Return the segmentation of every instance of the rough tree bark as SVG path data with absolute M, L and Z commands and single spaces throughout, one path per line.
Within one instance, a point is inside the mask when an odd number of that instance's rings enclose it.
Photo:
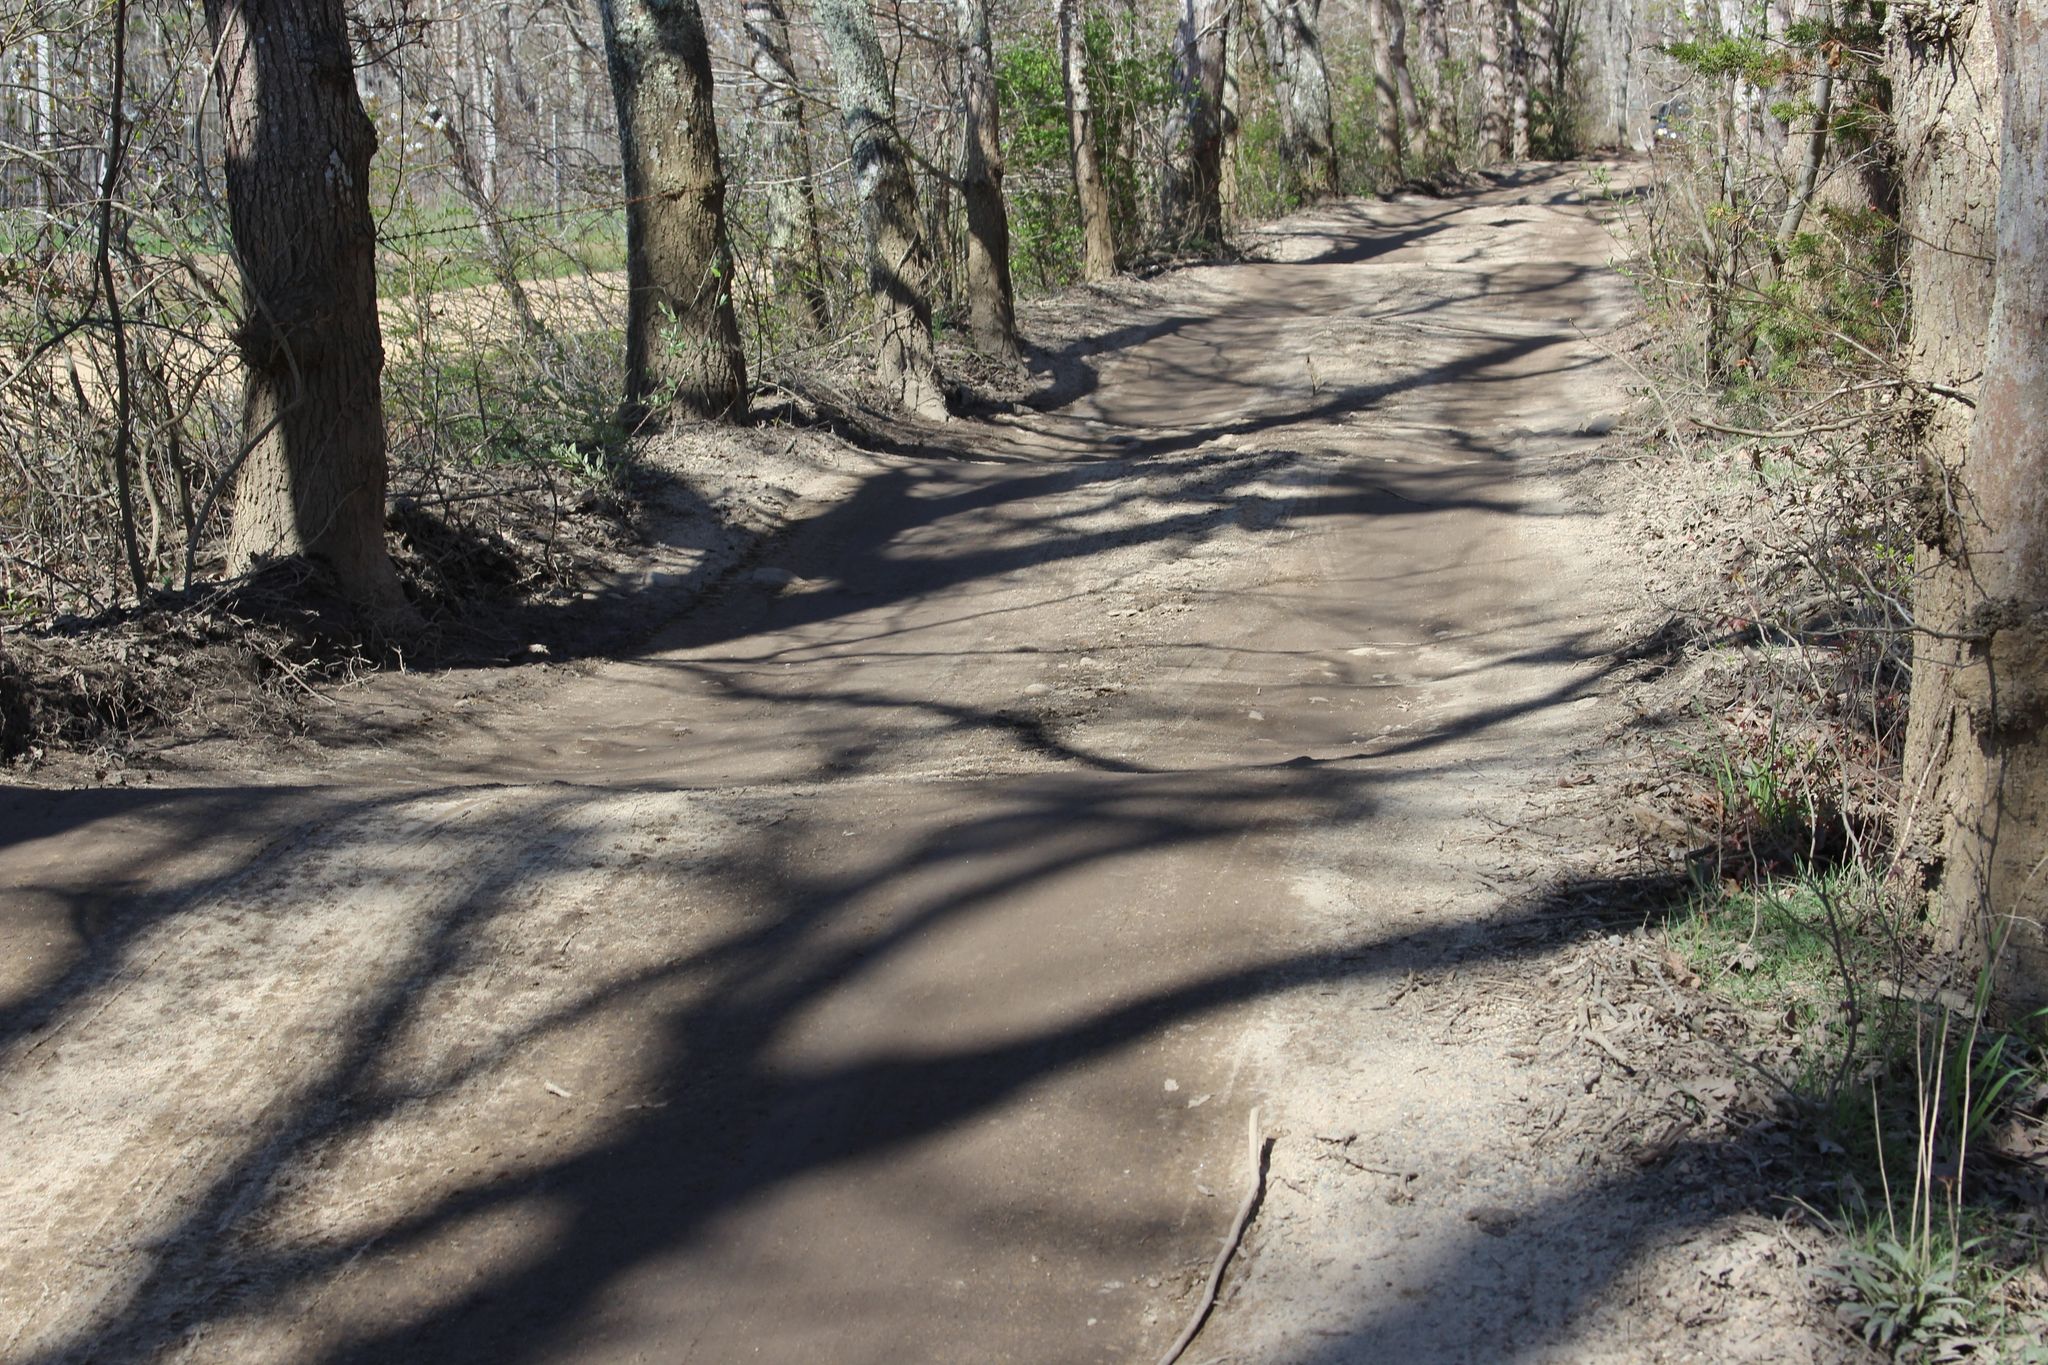
M 766 192 L 768 261 L 777 285 L 791 289 L 807 323 L 821 332 L 829 327 L 829 308 L 822 278 L 822 251 L 803 99 L 792 60 L 787 16 L 781 0 L 745 0 L 742 19 L 749 41 L 749 71 L 760 85 L 754 109 L 762 132 L 762 160 L 770 179 Z
M 630 416 L 640 416 L 656 398 L 694 417 L 734 419 L 745 415 L 747 398 L 744 359 L 731 291 L 733 269 L 724 213 L 725 185 L 714 118 L 709 53 L 697 0 L 598 0 L 616 106 L 627 199 L 627 266 L 628 288 L 626 406 Z
M 1965 10 L 1894 12 L 1889 55 L 1902 156 L 1915 376 L 1932 385 L 1975 393 L 1975 411 L 1935 393 L 1922 443 L 1923 478 L 1914 604 L 1916 643 L 1903 821 L 1907 849 L 1930 852 L 1932 907 L 1948 944 L 1987 958 L 1995 948 L 2001 998 L 2024 1009 L 2048 1002 L 2048 600 L 2048 291 L 2048 10 L 2040 0 L 1997 0 Z
M 1338 186 L 1330 83 L 1318 33 L 1322 0 L 1259 0 L 1259 28 L 1275 87 L 1275 99 L 1281 119 L 1281 154 L 1283 166 L 1298 191 L 1310 195 L 1334 193 Z
M 1174 79 L 1180 94 L 1167 129 L 1168 144 L 1178 150 L 1170 161 L 1164 187 L 1164 220 L 1175 243 L 1203 250 L 1219 247 L 1224 240 L 1221 207 L 1222 89 L 1231 0 L 1183 0 L 1175 48 Z
M 375 297 L 374 228 L 368 197 L 368 172 L 377 134 L 359 102 L 342 0 L 205 0 L 225 151 L 225 187 L 246 312 L 233 337 L 244 367 L 243 424 L 249 447 L 238 474 L 227 558 L 232 573 L 269 558 L 300 555 L 326 564 L 342 592 L 395 626 L 412 616 L 383 540 L 387 459 L 381 395 L 382 345 Z
M 1412 81 L 1408 73 L 1405 46 L 1405 19 L 1400 0 L 1368 0 L 1367 15 L 1373 42 L 1376 132 L 1391 175 L 1399 180 L 1406 160 L 1406 134 L 1412 127 L 1414 99 Z
M 1083 229 L 1083 278 L 1097 282 L 1112 277 L 1116 269 L 1116 246 L 1108 192 L 1101 168 L 1089 83 L 1082 0 L 1055 0 L 1072 165 Z
M 867 0 L 815 0 L 822 33 L 835 73 L 840 107 L 850 151 L 866 245 L 870 294 L 876 315 L 878 375 L 904 409 L 934 420 L 948 414 L 935 358 L 931 325 L 930 258 L 921 228 L 909 158 L 896 123 L 895 101 L 887 66 Z
M 1389 34 L 1389 57 L 1393 68 L 1398 102 L 1404 133 L 1404 142 L 1412 140 L 1421 123 L 1421 112 L 1411 69 L 1407 41 L 1407 19 L 1404 0 L 1383 0 L 1386 9 Z
M 1003 165 L 1000 141 L 1000 116 L 994 71 L 988 0 L 956 0 L 962 55 L 963 116 L 961 188 L 967 219 L 966 282 L 970 338 L 979 351 L 1010 360 L 1020 355 L 1016 330 L 1007 215 L 1002 193 Z

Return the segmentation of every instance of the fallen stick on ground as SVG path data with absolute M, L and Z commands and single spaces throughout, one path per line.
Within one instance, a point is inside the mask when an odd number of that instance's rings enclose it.
M 1190 1320 L 1180 1336 L 1161 1358 L 1158 1365 L 1174 1365 L 1192 1342 L 1205 1322 L 1215 1303 L 1224 1272 L 1262 1198 L 1265 1181 L 1267 1146 L 1261 1135 L 1258 1110 L 1255 1106 L 1250 1112 L 1248 1122 L 1252 1177 L 1250 1186 L 1221 1249 L 1213 1264 L 1202 1296 Z

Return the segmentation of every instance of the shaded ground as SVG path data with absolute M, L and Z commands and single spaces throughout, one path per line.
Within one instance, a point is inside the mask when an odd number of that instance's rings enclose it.
M 486 694 L 461 677 L 385 678 L 348 693 L 321 746 L 251 774 L 197 750 L 150 787 L 0 795 L 7 962 L 0 983 L 0 1354 L 11 1360 L 1134 1360 L 1173 1339 L 1243 1187 L 1245 1111 L 1257 1104 L 1275 1141 L 1274 1183 L 1225 1306 L 1194 1354 L 1260 1360 L 1559 1358 L 1815 1353 L 1809 1326 L 1695 1321 L 1691 1280 L 1668 1313 L 1642 1294 L 1705 1231 L 1752 1266 L 1788 1246 L 1767 1298 L 1799 1283 L 1794 1232 L 1717 1224 L 1732 1203 L 1666 1178 L 1685 1133 L 1642 1158 L 1567 1015 L 1608 999 L 1574 964 L 1624 963 L 1629 878 L 1569 884 L 1488 842 L 1602 745 L 1624 583 L 1550 474 L 1612 423 L 1618 379 L 1590 340 L 1627 312 L 1607 237 L 1565 170 L 1454 198 L 1343 206 L 1283 224 L 1253 262 L 1125 285 L 1051 341 L 1035 406 L 893 437 L 818 474 L 775 543 L 629 657 L 546 670 Z M 707 446 L 676 457 L 728 482 L 743 476 Z M 1579 819 L 1555 842 L 1598 853 L 1607 836 Z

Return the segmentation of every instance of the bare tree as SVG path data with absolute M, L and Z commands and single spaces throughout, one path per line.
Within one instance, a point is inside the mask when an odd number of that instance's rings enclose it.
M 1226 46 L 1231 12 L 1231 0 L 1183 0 L 1176 38 L 1174 74 L 1179 96 L 1168 131 L 1168 143 L 1177 150 L 1169 164 L 1164 190 L 1164 217 L 1168 232 L 1180 244 L 1210 250 L 1223 241 L 1221 202 L 1222 104 Z
M 395 624 L 411 614 L 383 540 L 387 467 L 381 388 L 383 353 L 376 306 L 375 233 L 368 200 L 370 160 L 378 139 L 359 101 L 342 0 L 206 0 L 224 145 L 226 196 L 244 295 L 244 316 L 234 335 L 244 368 L 243 422 L 247 443 L 237 482 L 227 561 L 232 572 L 273 557 L 304 556 L 327 564 L 342 592 Z
M 1446 76 L 1450 55 L 1445 16 L 1445 0 L 1419 0 L 1418 17 L 1427 87 L 1430 96 L 1426 117 L 1426 144 L 1429 155 L 1442 158 L 1449 149 L 1449 133 L 1446 116 L 1454 106 L 1454 92 L 1447 87 Z
M 1274 84 L 1274 95 L 1281 123 L 1280 151 L 1284 170 L 1299 190 L 1310 194 L 1334 193 L 1338 185 L 1330 82 L 1321 47 L 1318 25 L 1322 0 L 1258 0 L 1259 29 Z
M 1509 150 L 1509 96 L 1501 43 L 1503 0 L 1473 0 L 1473 19 L 1476 32 L 1475 61 L 1478 82 L 1477 153 L 1481 165 L 1492 165 L 1507 158 Z
M 1367 15 L 1373 39 L 1376 133 L 1391 175 L 1400 178 L 1407 154 L 1406 137 L 1413 127 L 1414 91 L 1407 67 L 1404 14 L 1399 0 L 1368 0 Z
M 931 327 L 930 256 L 922 233 L 909 157 L 896 121 L 895 96 L 868 0 L 816 0 L 816 10 L 837 82 L 839 103 L 850 151 L 866 245 L 870 294 L 876 314 L 879 376 L 905 410 L 941 420 L 948 414 L 935 358 Z
M 769 181 L 765 191 L 770 263 L 776 282 L 792 288 L 809 324 L 821 331 L 829 325 L 829 311 L 821 277 L 822 250 L 806 123 L 805 103 L 792 59 L 788 19 L 781 0 L 743 0 L 743 22 L 749 42 L 750 70 L 760 86 L 754 111 L 762 131 L 762 154 Z
M 1083 279 L 1097 281 L 1109 279 L 1116 271 L 1116 245 L 1108 192 L 1101 166 L 1091 94 L 1082 0 L 1055 0 L 1071 159 L 1083 230 Z
M 1903 819 L 1910 849 L 1932 844 L 1933 906 L 1950 945 L 1988 953 L 2003 942 L 2000 984 L 2007 998 L 2027 1008 L 2048 1001 L 2048 568 L 2048 323 L 2048 81 L 2048 11 L 2039 0 L 1998 0 L 1972 9 L 1911 12 L 1894 25 L 1889 55 L 1904 166 L 1914 373 L 1931 395 L 1922 434 L 1923 479 L 1914 605 L 1916 642 Z
M 1509 155 L 1513 161 L 1528 160 L 1532 151 L 1530 103 L 1530 61 L 1526 27 L 1519 0 L 1499 0 L 1507 37 L 1507 61 L 1505 71 L 1509 101 Z
M 653 400 L 700 418 L 734 418 L 746 415 L 746 369 L 732 299 L 732 264 L 724 212 L 726 188 L 714 120 L 709 53 L 697 0 L 598 0 L 615 102 L 626 192 L 628 305 L 626 396 L 628 413 L 642 413 Z
M 1005 359 L 1019 356 L 1009 255 L 1008 218 L 1002 195 L 1003 165 L 988 0 L 956 0 L 962 55 L 963 100 L 961 186 L 967 221 L 966 282 L 970 336 L 978 349 Z

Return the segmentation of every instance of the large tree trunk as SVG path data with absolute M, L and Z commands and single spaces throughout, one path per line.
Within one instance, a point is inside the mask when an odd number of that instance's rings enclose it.
M 709 55 L 697 0 L 599 0 L 610 76 L 615 97 L 626 193 L 628 298 L 626 399 L 629 412 L 640 412 L 657 399 L 698 418 L 744 417 L 747 400 L 744 358 L 731 296 L 733 268 L 724 215 L 725 185 L 714 119 Z
M 382 347 L 376 303 L 374 226 L 368 201 L 369 169 L 377 135 L 358 98 L 342 0 L 205 0 L 222 122 L 228 209 L 243 286 L 245 316 L 234 335 L 244 368 L 244 430 L 251 445 L 239 474 L 228 551 L 228 570 L 236 573 L 266 558 L 302 555 L 328 565 L 342 592 L 395 624 L 411 615 L 383 540 L 387 462 L 381 394 Z
M 1230 0 L 1183 0 L 1176 42 L 1174 74 L 1179 96 L 1167 132 L 1171 158 L 1165 185 L 1164 221 L 1177 244 L 1209 251 L 1222 245 L 1221 184 L 1223 54 L 1228 35 Z
M 1890 54 L 1903 167 L 1915 376 L 1931 384 L 1964 391 L 1981 363 L 1974 413 L 1936 393 L 1923 440 L 1923 487 L 1915 590 L 1916 650 L 1906 770 L 1905 847 L 1932 852 L 1933 910 L 1949 944 L 1987 956 L 1995 949 L 2001 995 L 2024 1009 L 2048 1002 L 2048 539 L 2048 257 L 2048 12 L 2039 0 L 1998 0 L 1998 14 L 1981 5 L 1945 32 L 1932 14 L 1895 23 Z M 1994 94 L 2002 86 L 2003 134 L 1993 142 Z
M 829 310 L 822 278 L 822 252 L 803 100 L 792 61 L 787 15 L 780 0 L 744 0 L 743 21 L 749 40 L 750 72 L 760 84 L 755 111 L 762 134 L 762 162 L 771 180 L 767 189 L 767 242 L 775 286 L 792 291 L 806 321 L 820 332 L 829 327 Z
M 1109 195 L 1102 171 L 1089 85 L 1084 16 L 1080 11 L 1082 0 L 1055 0 L 1071 156 L 1083 231 L 1083 278 L 1094 282 L 1113 277 L 1116 267 L 1116 247 Z
M 1322 0 L 1259 0 L 1260 30 L 1275 85 L 1275 98 L 1281 121 L 1281 155 L 1284 169 L 1296 191 L 1310 197 L 1337 191 L 1337 171 L 1330 83 L 1320 44 L 1318 25 Z
M 1002 192 L 1003 166 L 1000 142 L 1000 117 L 994 73 L 988 0 L 956 0 L 962 49 L 963 128 L 961 187 L 967 218 L 966 284 L 970 337 L 978 350 L 1010 360 L 1019 356 L 1009 255 L 1009 230 Z
M 876 315 L 878 376 L 904 409 L 934 420 L 948 415 L 935 358 L 931 326 L 930 259 L 921 229 L 910 163 L 896 123 L 895 101 L 884 56 L 867 0 L 815 0 L 822 33 L 836 75 L 839 101 L 850 151 L 866 244 L 870 293 Z

